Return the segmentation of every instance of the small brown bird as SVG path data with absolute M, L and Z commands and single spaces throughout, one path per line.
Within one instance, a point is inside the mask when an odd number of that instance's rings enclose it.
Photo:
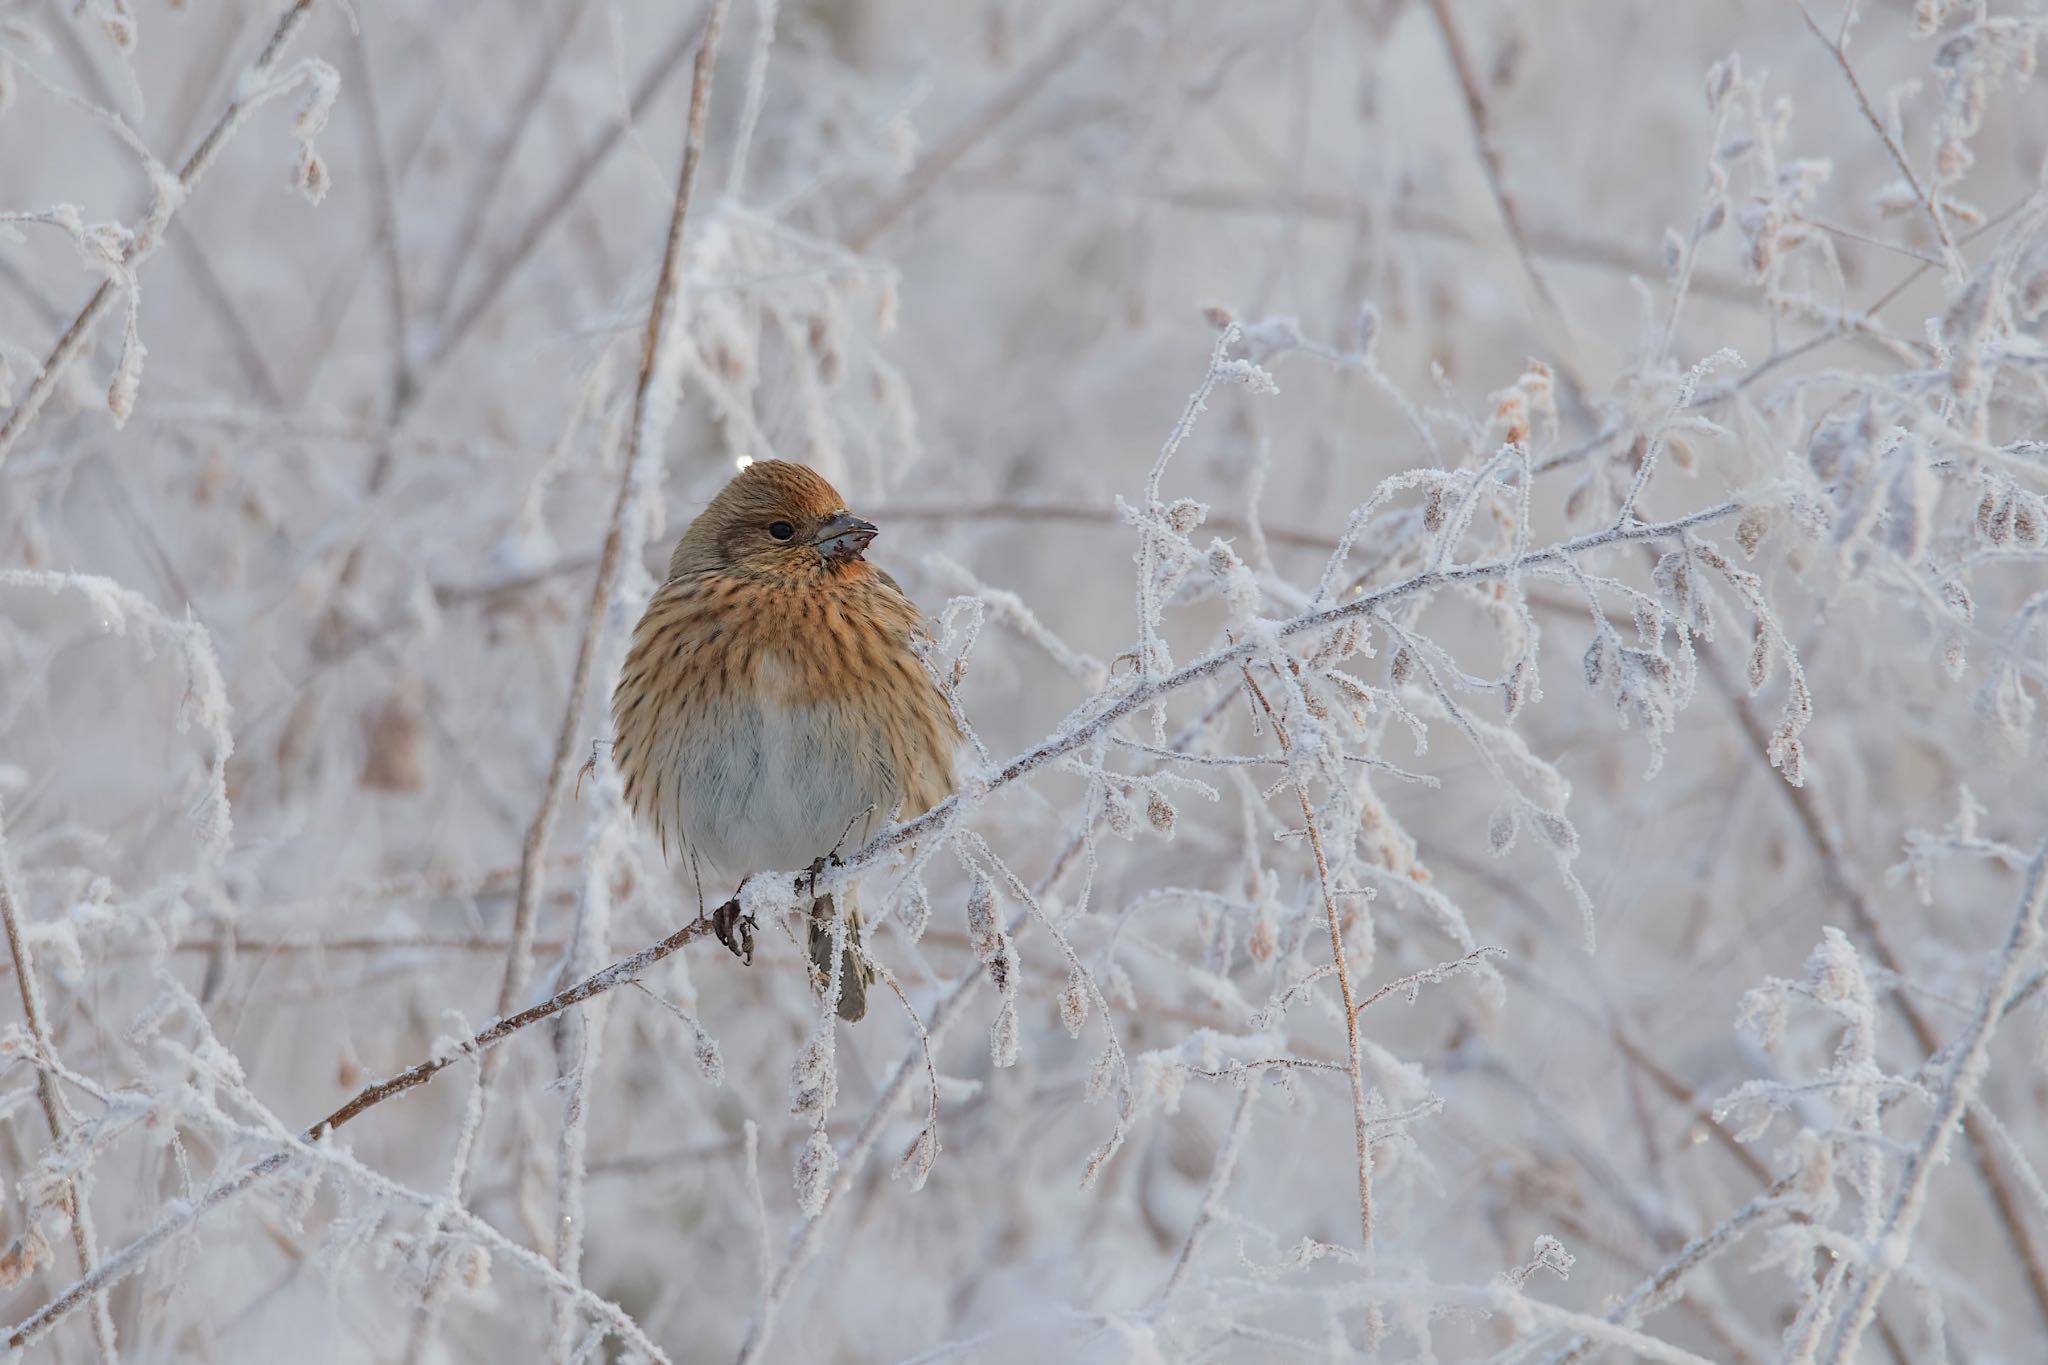
M 950 792 L 958 731 L 948 704 L 911 647 L 923 616 L 890 576 L 863 557 L 878 528 L 852 515 L 830 483 L 805 466 L 771 459 L 746 466 L 713 500 L 679 540 L 664 581 L 639 621 L 613 701 L 615 756 L 630 807 L 653 827 L 666 853 L 674 843 L 692 863 L 740 880 L 757 871 L 815 868 L 845 841 L 857 846 L 900 810 L 904 819 L 923 813 Z M 850 902 L 838 1013 L 850 1021 L 862 1018 L 872 971 L 860 949 L 859 916 Z M 824 895 L 813 903 L 809 946 L 815 985 L 830 980 L 833 900 Z M 728 919 L 719 935 L 737 954 L 741 949 Z

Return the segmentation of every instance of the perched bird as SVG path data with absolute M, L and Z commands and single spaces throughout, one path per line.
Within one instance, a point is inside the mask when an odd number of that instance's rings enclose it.
M 666 577 L 639 620 L 613 700 L 614 756 L 632 810 L 696 868 L 740 880 L 757 871 L 815 868 L 844 843 L 855 847 L 896 815 L 921 815 L 950 792 L 958 732 L 948 704 L 912 648 L 923 616 L 891 577 L 863 557 L 878 528 L 852 515 L 829 482 L 805 466 L 770 459 L 746 466 L 710 503 L 677 543 Z M 862 1017 L 872 972 L 859 948 L 859 916 L 850 902 L 837 1012 L 850 1021 Z M 811 906 L 810 952 L 814 984 L 829 980 L 834 906 L 828 894 Z M 728 918 L 719 935 L 736 954 L 742 951 Z

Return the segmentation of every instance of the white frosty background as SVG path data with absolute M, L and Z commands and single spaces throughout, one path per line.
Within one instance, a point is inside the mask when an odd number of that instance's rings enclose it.
M 2048 102 L 2034 71 L 2040 7 L 2016 1 L 1659 1 L 735 0 L 724 19 L 673 327 L 644 412 L 634 407 L 703 16 L 687 4 L 309 2 L 265 66 L 276 0 L 25 0 L 0 6 L 0 561 L 0 790 L 9 957 L 0 967 L 0 1321 L 28 1360 L 531 1361 L 2035 1360 L 2048 1331 L 2048 1026 L 2042 991 L 2043 689 L 2048 683 Z M 480 1053 L 460 1040 L 690 922 L 696 909 L 597 771 L 575 789 L 630 622 L 671 539 L 745 456 L 812 462 L 885 529 L 875 552 L 935 618 L 933 663 L 976 730 L 967 797 L 921 833 L 850 858 L 892 975 L 859 1027 L 820 1026 L 784 877 L 751 885 L 763 951 L 746 968 L 707 938 Z M 451 1064 L 314 1143 L 307 1130 L 362 1087 L 435 1055 Z M 608 527 L 625 555 L 591 639 L 586 702 L 564 720 Z

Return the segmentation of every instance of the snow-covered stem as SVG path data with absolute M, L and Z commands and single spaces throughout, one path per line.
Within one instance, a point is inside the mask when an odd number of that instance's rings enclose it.
M 8 1331 L 7 1346 L 17 1351 L 35 1342 L 88 1296 L 112 1286 L 140 1270 L 160 1247 L 254 1186 L 298 1164 L 328 1169 L 378 1196 L 428 1211 L 441 1211 L 461 1234 L 537 1277 L 553 1291 L 570 1299 L 648 1361 L 670 1362 L 669 1358 L 617 1304 L 568 1281 L 543 1257 L 511 1240 L 484 1220 L 375 1173 L 352 1158 L 302 1136 L 193 1196 L 170 1203 L 161 1217 L 143 1234 L 105 1258 L 95 1273 L 85 1276 Z M 261 1129 L 231 1128 L 223 1135 L 250 1141 L 275 1141 L 275 1134 Z
M 728 0 L 713 0 L 697 52 L 682 161 L 661 260 L 641 346 L 640 364 L 621 462 L 619 482 L 573 670 L 542 795 L 523 840 L 509 951 L 496 1005 L 500 1015 L 510 1009 L 526 987 L 531 971 L 531 948 L 549 839 L 557 806 L 569 784 L 584 719 L 585 704 L 608 617 L 608 607 L 619 582 L 629 536 L 637 542 L 637 510 L 655 485 L 662 444 L 675 409 L 677 375 L 684 343 L 675 317 L 681 305 L 684 225 L 704 145 L 704 126 L 721 23 Z
M 1989 1050 L 2007 1003 L 2019 985 L 2028 962 L 2044 941 L 2043 914 L 2048 898 L 2048 842 L 2043 842 L 2030 858 L 2012 924 L 1987 983 L 1947 1065 L 1934 1111 L 1918 1144 L 1912 1150 L 1881 1222 L 1863 1242 L 1858 1263 L 1849 1269 L 1854 1283 L 1824 1359 L 1830 1365 L 1853 1360 L 1890 1279 L 1904 1266 L 1925 1207 L 1932 1176 L 1943 1163 L 1988 1071 Z
M 304 1130 L 297 1139 L 301 1144 L 318 1145 L 332 1132 L 387 1100 L 424 1084 L 458 1061 L 480 1057 L 517 1032 L 600 995 L 638 980 L 654 965 L 686 945 L 711 934 L 710 921 L 697 919 L 660 941 L 618 961 L 553 996 L 489 1026 L 462 1042 L 382 1081 L 370 1084 L 341 1106 Z M 135 1243 L 104 1259 L 98 1268 L 11 1330 L 8 1345 L 16 1348 L 30 1342 L 87 1298 L 139 1269 L 155 1248 L 221 1203 L 284 1168 L 292 1158 L 291 1150 L 272 1154 L 211 1188 L 203 1198 L 174 1211 Z M 458 1208 L 448 1212 L 451 1218 L 472 1219 Z
M 871 1155 L 886 1123 L 923 1071 L 928 1050 L 936 1048 L 964 1015 L 965 1007 L 988 974 L 986 963 L 977 960 L 964 975 L 954 982 L 924 1020 L 920 1040 L 900 1062 L 870 1108 L 840 1161 L 836 1177 L 827 1186 L 824 1204 L 816 1213 L 800 1218 L 782 1258 L 767 1283 L 736 1358 L 736 1365 L 752 1365 L 761 1359 L 777 1325 L 782 1305 L 805 1267 L 816 1254 L 829 1220 Z M 1078 835 L 1069 842 L 1035 889 L 1042 894 L 1062 877 L 1083 843 Z M 1019 910 L 1010 920 L 1005 931 L 1014 939 L 1026 932 L 1031 921 L 1028 910 Z
M 1916 202 L 1926 215 L 1942 249 L 1944 262 L 1952 275 L 1961 275 L 1963 267 L 1955 238 L 1936 198 L 1936 189 L 1925 184 L 1885 120 L 1873 106 L 1848 56 L 1846 39 L 1849 25 L 1857 8 L 1857 0 L 1844 0 L 1841 30 L 1831 39 L 1814 18 L 1803 0 L 1799 1 L 1801 17 L 1809 30 L 1826 47 L 1850 86 L 1863 116 L 1906 182 L 1912 188 Z
M 1650 1313 L 1679 1296 L 1684 1278 L 1731 1247 L 1755 1226 L 1793 1211 L 1795 1201 L 1787 1200 L 1796 1182 L 1792 1176 L 1780 1180 L 1708 1231 L 1691 1239 L 1659 1269 L 1627 1293 L 1606 1315 L 1607 1321 L 1626 1328 L 1638 1327 Z M 1582 1336 L 1569 1343 L 1562 1353 L 1553 1358 L 1554 1365 L 1574 1365 L 1592 1351 L 1594 1343 Z
M 734 140 L 734 147 L 725 195 L 734 200 L 744 200 L 746 174 L 764 97 L 768 65 L 775 40 L 779 11 L 779 0 L 755 0 L 755 34 L 747 71 L 742 110 Z
M 557 1154 L 554 1263 L 567 1280 L 581 1284 L 586 1228 L 587 1147 L 592 1094 L 602 1054 L 604 1003 L 593 1000 L 588 1008 L 566 1014 L 556 1040 L 563 1109 Z M 623 816 L 610 790 L 601 789 L 594 822 L 598 825 L 588 859 L 584 890 L 564 967 L 564 975 L 586 972 L 607 954 L 615 844 L 605 829 Z M 569 1300 L 557 1300 L 553 1358 L 562 1365 L 568 1365 L 574 1351 L 578 1314 Z
M 1271 625 L 1275 638 L 1287 639 L 1350 620 L 1373 616 L 1384 608 L 1441 587 L 1506 578 L 1517 567 L 1528 570 L 1567 563 L 1579 554 L 1608 546 L 1654 540 L 1736 516 L 1747 504 L 1743 498 L 1730 498 L 1669 521 L 1612 526 L 1568 539 L 1520 557 L 1491 560 L 1422 574 L 1353 597 L 1341 604 L 1307 612 Z M 1243 664 L 1255 656 L 1259 646 L 1247 641 L 1222 646 L 1181 668 L 1128 687 L 1089 718 L 1050 737 L 1006 762 L 989 780 L 990 792 L 1036 771 L 1054 759 L 1089 745 L 1126 717 L 1165 696 Z M 883 832 L 843 861 L 841 876 L 880 857 L 887 850 L 930 833 L 957 818 L 955 807 L 974 798 L 956 793 L 924 815 Z
M 1284 721 L 1265 694 L 1248 664 L 1240 665 L 1245 683 L 1272 727 L 1277 742 L 1289 761 L 1290 776 L 1314 859 L 1335 974 L 1342 1002 L 1347 1042 L 1347 1069 L 1352 1101 L 1361 1243 L 1368 1257 L 1373 1251 L 1374 1227 L 1372 1121 L 1367 1104 L 1364 1054 L 1359 1005 L 1353 992 L 1344 928 L 1318 818 L 1309 796 L 1310 775 L 1297 754 Z
M 197 729 L 209 741 L 207 790 L 195 813 L 199 852 L 205 866 L 214 867 L 227 855 L 233 840 L 233 821 L 228 789 L 228 769 L 235 747 L 227 688 L 209 632 L 197 620 L 171 618 L 145 597 L 107 578 L 95 575 L 27 569 L 0 569 L 0 589 L 32 590 L 78 597 L 96 618 L 100 631 L 132 638 L 144 659 L 162 647 L 174 653 L 185 672 L 187 689 L 179 707 L 178 729 Z
M 62 1141 L 68 1128 L 54 1073 L 58 1057 L 46 1016 L 46 1007 L 37 972 L 22 929 L 22 911 L 6 835 L 4 806 L 0 806 L 0 923 L 4 928 L 26 1026 L 37 1053 L 35 1060 L 37 1098 L 53 1141 Z M 90 1181 L 84 1173 L 61 1181 L 60 1195 L 82 1276 L 91 1277 L 99 1260 L 95 1227 L 89 1205 Z M 93 1338 L 103 1360 L 118 1365 L 119 1353 L 106 1290 L 102 1287 L 90 1295 Z
M 1155 1300 L 1155 1306 L 1163 1307 L 1183 1280 L 1205 1233 L 1216 1217 L 1235 1171 L 1250 1127 L 1252 1113 L 1261 1079 L 1251 1074 L 1239 1080 L 1239 1096 L 1228 1128 L 1218 1148 L 1200 1206 L 1171 1269 Z
M 156 185 L 156 204 L 138 232 L 123 263 L 130 278 L 162 243 L 172 217 L 219 156 L 222 149 L 254 109 L 283 91 L 273 79 L 276 64 L 311 12 L 316 0 L 298 0 L 284 13 L 255 60 L 236 83 L 228 104 L 180 167 L 172 185 Z M 0 427 L 0 469 L 84 349 L 99 321 L 114 308 L 123 290 L 114 280 L 103 281 L 63 332 Z
M 483 1053 L 522 1029 L 641 977 L 651 967 L 692 941 L 711 935 L 711 924 L 707 919 L 692 921 L 679 930 L 542 1001 L 498 1021 L 467 1039 L 458 1050 L 436 1055 L 382 1081 L 368 1085 L 340 1107 L 305 1130 L 306 1141 L 315 1141 L 384 1101 L 427 1082 L 466 1053 Z
M 6 1344 L 10 1350 L 19 1352 L 36 1341 L 88 1299 L 102 1294 L 143 1267 L 159 1247 L 267 1176 L 284 1168 L 290 1159 L 286 1153 L 278 1153 L 210 1186 L 202 1194 L 172 1204 L 144 1234 L 100 1260 L 98 1266 L 8 1330 Z
M 1771 784 L 1791 809 L 1820 866 L 1824 883 L 1833 899 L 1848 911 L 1858 938 L 1867 945 L 1886 974 L 1894 981 L 1908 980 L 1905 961 L 1890 941 L 1875 904 L 1843 848 L 1838 830 L 1814 785 Z M 1966 1110 L 1961 1118 L 1981 1181 L 2032 1293 L 2037 1313 L 2048 1323 L 2048 1266 L 2035 1243 L 2009 1180 L 1973 1114 Z M 1750 742 L 1750 751 L 1759 762 L 1768 763 L 1769 731 L 1717 650 L 1711 646 L 1701 651 L 1702 671 L 1723 696 Z M 1940 1040 L 1922 1004 L 1907 990 L 1893 990 L 1887 996 L 1924 1056 L 1932 1057 L 1941 1050 Z
M 780 1309 L 799 1276 L 817 1252 L 830 1219 L 873 1152 L 888 1118 L 909 1092 L 930 1051 L 935 1050 L 964 1012 L 964 1008 L 989 975 L 986 962 L 977 959 L 945 992 L 927 1016 L 917 1045 L 904 1057 L 878 1095 L 840 1161 L 837 1177 L 828 1187 L 823 1208 L 814 1215 L 800 1219 L 748 1327 L 735 1365 L 752 1365 L 762 1359 L 775 1328 Z M 1087 849 L 1100 815 L 1099 809 L 1085 817 L 1085 823 L 1068 837 L 1048 867 L 1031 888 L 1033 900 L 1041 900 L 1064 879 L 1077 858 Z M 1174 750 L 1193 744 L 1220 708 L 1212 708 L 1186 727 L 1171 743 Z M 1023 937 L 1033 920 L 1028 907 L 1017 910 L 1004 928 L 1012 939 Z
M 1357 1003 L 1356 1012 L 1361 1013 L 1373 1005 L 1395 993 L 1406 991 L 1412 1003 L 1421 986 L 1440 984 L 1466 971 L 1486 969 L 1490 958 L 1507 956 L 1505 950 L 1495 946 L 1483 946 L 1459 958 L 1407 974 L 1386 983 Z
M 1186 400 L 1178 420 L 1166 438 L 1148 473 L 1140 516 L 1148 519 L 1162 514 L 1161 485 L 1167 467 L 1192 430 L 1216 386 L 1226 374 L 1230 349 L 1239 340 L 1240 331 L 1234 322 L 1223 329 L 1214 344 L 1208 368 L 1196 389 Z M 1159 548 L 1154 532 L 1142 523 L 1138 561 L 1137 620 L 1139 635 L 1136 666 L 1141 675 L 1150 675 L 1164 666 L 1158 636 L 1161 605 L 1158 598 Z

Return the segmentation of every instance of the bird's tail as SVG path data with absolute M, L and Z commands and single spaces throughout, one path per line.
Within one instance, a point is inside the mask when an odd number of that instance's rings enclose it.
M 861 951 L 861 916 L 849 893 L 845 907 L 846 929 L 844 947 L 841 955 L 840 986 L 837 1007 L 838 1016 L 849 1022 L 857 1022 L 865 1016 L 867 988 L 875 981 L 875 972 Z M 828 894 L 817 898 L 812 904 L 809 934 L 809 952 L 813 984 L 821 995 L 830 986 L 835 913 L 834 897 Z

